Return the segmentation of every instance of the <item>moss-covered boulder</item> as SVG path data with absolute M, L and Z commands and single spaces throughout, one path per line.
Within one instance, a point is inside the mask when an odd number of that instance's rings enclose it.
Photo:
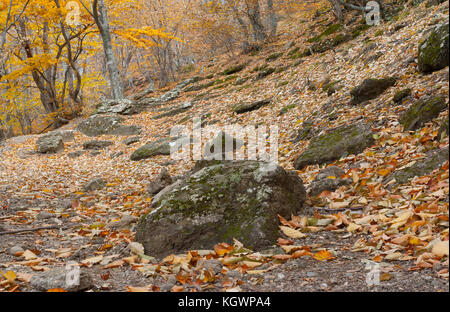
M 256 77 L 256 80 L 262 79 L 270 75 L 276 71 L 276 69 L 272 67 L 266 67 L 260 70 L 259 71 Z
M 86 135 L 91 137 L 109 134 L 112 135 L 124 135 L 122 136 L 135 135 L 140 134 L 140 127 L 134 126 L 128 126 L 121 124 L 124 120 L 123 118 L 113 115 L 93 115 L 83 121 L 77 126 L 77 130 Z
M 428 38 L 423 41 L 419 46 L 418 53 L 418 64 L 420 72 L 429 73 L 441 69 L 449 65 L 449 23 L 445 23 L 437 26 L 431 33 Z
M 437 169 L 445 162 L 449 159 L 449 146 L 437 151 L 429 153 L 429 154 L 424 160 L 416 162 L 415 164 L 411 166 L 397 171 L 391 174 L 385 179 L 384 183 L 386 184 L 395 179 L 396 183 L 400 184 L 404 184 L 416 176 L 419 177 L 429 174 L 433 171 Z
M 200 166 L 193 170 L 190 174 L 164 189 L 153 198 L 152 203 L 153 210 L 138 223 L 135 240 L 144 245 L 146 254 L 157 257 L 163 257 L 172 253 L 177 253 L 194 249 L 210 249 L 216 244 L 222 242 L 232 243 L 234 237 L 248 247 L 258 250 L 276 243 L 279 233 L 278 214 L 286 218 L 299 213 L 305 200 L 306 194 L 302 181 L 295 172 L 287 172 L 281 167 L 271 163 L 252 161 L 229 161 L 204 167 Z
M 230 75 L 235 74 L 243 70 L 246 66 L 246 64 L 242 64 L 238 65 L 232 66 L 224 70 L 222 74 L 225 75 Z
M 376 79 L 370 78 L 364 80 L 361 84 L 356 87 L 352 89 L 350 93 L 352 97 L 351 104 L 353 105 L 357 105 L 366 101 L 377 98 L 380 95 L 387 89 L 395 84 L 396 79 L 392 77 L 386 77 L 388 78 Z
M 353 154 L 357 155 L 362 152 L 368 147 L 374 144 L 374 140 L 370 126 L 364 122 L 360 122 L 352 125 L 333 130 L 325 134 L 313 138 L 310 142 L 309 146 L 306 151 L 299 156 L 294 162 L 294 166 L 298 171 L 309 165 L 328 163 L 346 156 Z
M 237 114 L 241 114 L 257 110 L 261 108 L 270 104 L 271 103 L 271 99 L 266 99 L 262 100 L 250 103 L 241 103 L 237 105 L 233 108 L 233 111 Z
M 139 148 L 131 155 L 130 159 L 134 161 L 137 161 L 150 158 L 155 156 L 162 155 L 170 155 L 170 139 L 168 138 L 164 138 L 153 142 L 149 143 Z
M 445 96 L 440 95 L 438 96 L 434 96 L 426 97 L 422 98 L 412 105 L 403 115 L 400 119 L 400 123 L 404 126 L 404 131 L 414 131 L 424 126 L 425 123 L 430 121 L 439 116 L 440 112 L 447 108 L 446 100 Z

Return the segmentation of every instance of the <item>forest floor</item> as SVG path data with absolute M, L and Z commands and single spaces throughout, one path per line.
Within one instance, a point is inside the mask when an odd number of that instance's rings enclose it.
M 148 185 L 165 167 L 173 177 L 182 174 L 194 166 L 194 161 L 171 161 L 170 156 L 158 156 L 139 162 L 130 161 L 130 156 L 141 143 L 129 146 L 122 143 L 125 138 L 111 135 L 97 137 L 115 143 L 94 156 L 86 153 L 77 158 L 68 157 L 69 153 L 79 150 L 89 138 L 76 131 L 74 141 L 66 143 L 64 151 L 53 155 L 41 155 L 34 152 L 38 135 L 13 138 L 0 145 L 0 291 L 36 291 L 30 282 L 33 276 L 64 266 L 70 261 L 78 263 L 90 278 L 88 289 L 95 291 L 394 291 L 449 291 L 448 274 L 448 220 L 449 169 L 448 161 L 428 175 L 416 178 L 406 184 L 390 188 L 382 183 L 387 174 L 423 159 L 428 151 L 448 146 L 449 138 L 438 138 L 439 123 L 448 116 L 448 109 L 417 132 L 404 132 L 398 118 L 410 105 L 409 100 L 394 106 L 392 99 L 396 91 L 410 88 L 415 99 L 428 95 L 445 94 L 448 106 L 448 67 L 425 76 L 417 72 L 417 48 L 430 27 L 448 19 L 448 2 L 438 6 L 409 8 L 397 20 L 372 27 L 356 38 L 329 51 L 302 58 L 302 62 L 287 56 L 293 46 L 304 47 L 307 39 L 320 32 L 329 21 L 325 15 L 295 26 L 288 25 L 277 41 L 265 47 L 259 54 L 221 58 L 206 64 L 203 76 L 218 73 L 233 64 L 250 64 L 233 79 L 255 76 L 254 68 L 265 64 L 278 70 L 264 79 L 250 80 L 241 86 L 211 78 L 201 83 L 216 80 L 215 85 L 201 91 L 184 92 L 167 106 L 176 106 L 196 98 L 192 108 L 175 116 L 153 119 L 162 110 L 152 109 L 137 115 L 125 117 L 126 124 L 142 126 L 141 142 L 150 142 L 167 135 L 173 126 L 181 123 L 189 126 L 194 116 L 207 116 L 208 122 L 220 127 L 230 123 L 279 125 L 280 166 L 293 171 L 293 160 L 308 147 L 308 140 L 292 143 L 303 121 L 312 119 L 315 127 L 324 131 L 364 118 L 378 125 L 375 144 L 359 155 L 351 155 L 332 163 L 344 169 L 353 183 L 308 200 L 302 215 L 280 222 L 296 232 L 303 217 L 334 220 L 329 226 L 309 226 L 303 238 L 280 234 L 279 244 L 269 251 L 253 252 L 245 249 L 237 242 L 232 246 L 219 241 L 212 251 L 193 251 L 183 255 L 173 255 L 161 260 L 138 257 L 129 249 L 135 233 L 135 221 L 118 230 L 113 225 L 125 215 L 140 217 L 149 212 L 151 198 L 146 191 Z M 398 76 L 397 85 L 365 105 L 357 106 L 349 105 L 349 91 L 365 79 Z M 254 112 L 236 115 L 231 108 L 238 103 L 267 99 L 272 99 L 271 104 Z M 307 186 L 312 181 L 321 168 L 315 164 L 297 172 Z M 82 192 L 82 186 L 99 176 L 108 182 L 100 191 Z M 321 88 L 327 76 L 343 86 L 329 97 Z M 440 251 L 431 248 L 436 241 L 447 242 L 447 256 L 439 255 Z M 276 51 L 284 54 L 271 62 L 266 59 Z M 4 232 L 34 228 L 31 232 L 8 234 Z M 72 122 L 63 129 L 75 129 L 81 119 Z M 378 285 L 370 285 L 374 273 L 380 276 Z M 123 153 L 117 157 L 110 156 L 119 152 Z M 54 229 L 37 229 L 49 226 Z

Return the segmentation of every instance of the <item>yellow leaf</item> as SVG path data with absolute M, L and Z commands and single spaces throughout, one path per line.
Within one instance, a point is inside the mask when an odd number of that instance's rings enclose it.
M 8 281 L 12 283 L 13 282 L 14 282 L 16 278 L 16 274 L 12 271 L 7 271 L 6 273 L 2 274 Z
M 302 233 L 299 231 L 286 226 L 280 226 L 280 228 L 285 235 L 291 238 L 302 238 L 307 236 L 307 235 Z

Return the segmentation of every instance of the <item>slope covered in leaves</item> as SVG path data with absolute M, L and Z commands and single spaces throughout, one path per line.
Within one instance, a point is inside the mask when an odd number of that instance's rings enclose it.
M 449 137 L 438 137 L 441 121 L 448 117 L 448 108 L 438 117 L 415 132 L 404 132 L 399 119 L 412 103 L 409 99 L 394 105 L 393 98 L 397 91 L 410 88 L 414 100 L 429 95 L 444 95 L 448 106 L 448 67 L 426 76 L 417 71 L 417 48 L 432 26 L 447 20 L 448 3 L 437 6 L 407 7 L 398 20 L 371 27 L 355 38 L 323 53 L 300 57 L 291 52 L 297 47 L 301 50 L 310 45 L 307 40 L 321 33 L 331 23 L 325 15 L 297 26 L 283 25 L 287 30 L 279 40 L 266 46 L 260 51 L 230 60 L 224 56 L 204 64 L 202 90 L 186 92 L 167 105 L 177 107 L 187 101 L 193 101 L 192 108 L 176 115 L 155 119 L 161 112 L 156 109 L 126 118 L 126 124 L 142 126 L 141 142 L 150 142 L 167 135 L 173 125 L 184 124 L 191 128 L 192 117 L 203 116 L 209 124 L 220 126 L 235 123 L 246 125 L 278 125 L 280 135 L 279 163 L 286 169 L 293 170 L 293 161 L 308 147 L 309 139 L 292 142 L 306 120 L 316 131 L 315 135 L 361 120 L 375 124 L 373 132 L 374 144 L 357 155 L 349 155 L 329 164 L 338 166 L 346 172 L 342 178 L 350 178 L 352 183 L 336 190 L 309 197 L 305 214 L 288 220 L 281 218 L 279 248 L 271 253 L 253 253 L 236 241 L 234 246 L 220 242 L 210 251 L 192 251 L 183 255 L 172 255 L 159 262 L 130 245 L 134 237 L 133 227 L 118 228 L 113 225 L 125 215 L 142 216 L 149 212 L 150 197 L 146 192 L 147 185 L 165 166 L 172 175 L 180 175 L 193 166 L 194 162 L 170 161 L 170 156 L 158 156 L 138 162 L 130 162 L 130 157 L 139 145 L 127 146 L 122 143 L 123 137 L 100 135 L 99 140 L 110 140 L 115 143 L 94 157 L 86 154 L 74 159 L 68 157 L 69 153 L 79 149 L 89 138 L 77 132 L 73 142 L 65 143 L 65 151 L 52 156 L 32 154 L 37 136 L 11 139 L 0 151 L 0 221 L 10 230 L 36 226 L 61 225 L 61 230 L 44 230 L 29 234 L 6 235 L 2 237 L 0 286 L 5 290 L 26 290 L 32 274 L 62 265 L 69 259 L 93 270 L 101 279 L 94 287 L 106 290 L 150 291 L 165 290 L 177 291 L 262 289 L 258 281 L 275 268 L 306 257 L 327 265 L 342 260 L 343 251 L 358 252 L 365 261 L 382 264 L 385 268 L 383 280 L 390 281 L 392 271 L 412 271 L 437 268 L 433 273 L 448 288 L 448 224 L 449 162 L 445 162 L 435 170 L 402 184 L 385 182 L 387 177 L 426 158 L 429 151 L 448 147 Z M 396 85 L 388 89 L 380 96 L 362 105 L 351 105 L 350 90 L 368 78 L 390 77 L 397 77 Z M 255 111 L 237 115 L 233 110 L 236 104 L 271 99 L 270 104 Z M 322 246 L 319 238 L 329 232 L 336 239 L 351 239 L 340 250 Z M 84 193 L 81 187 L 96 177 L 102 177 L 107 183 L 105 190 Z M 306 184 L 311 183 L 321 168 L 317 165 L 311 165 L 297 172 Z M 6 255 L 10 247 L 19 244 L 30 246 L 18 258 Z M 329 81 L 337 81 L 340 87 L 330 96 L 322 88 Z M 244 69 L 229 75 L 221 74 L 228 68 L 245 64 Z M 233 270 L 252 278 L 227 278 Z M 269 75 L 257 77 L 261 72 L 271 68 Z M 123 153 L 112 159 L 111 153 Z M 245 283 L 253 284 L 254 288 L 246 288 Z M 66 128 L 75 129 L 76 122 Z M 168 90 L 159 90 L 157 96 Z

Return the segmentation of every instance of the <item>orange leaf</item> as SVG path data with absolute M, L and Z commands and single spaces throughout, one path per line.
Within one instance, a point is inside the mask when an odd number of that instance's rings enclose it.
M 332 253 L 326 250 L 322 250 L 314 254 L 314 256 L 313 256 L 315 259 L 320 261 L 331 260 L 335 258 Z

